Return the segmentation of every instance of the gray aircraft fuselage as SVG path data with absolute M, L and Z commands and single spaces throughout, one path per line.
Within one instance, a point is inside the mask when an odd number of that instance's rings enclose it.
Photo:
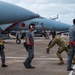
M 9 25 L 6 29 L 6 30 L 10 30 L 8 31 L 13 30 L 28 30 L 29 25 L 30 23 L 34 23 L 36 26 L 36 28 L 34 29 L 38 30 L 42 30 L 44 27 L 45 30 L 49 30 L 62 31 L 68 30 L 71 25 L 60 22 L 49 19 L 43 18 L 36 18 L 31 20 L 30 20 L 18 23 L 14 25 L 14 24 Z

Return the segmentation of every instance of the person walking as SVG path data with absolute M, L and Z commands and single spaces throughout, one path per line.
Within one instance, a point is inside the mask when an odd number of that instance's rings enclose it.
M 75 19 L 73 19 L 73 24 L 69 29 L 69 39 L 70 49 L 68 58 L 67 65 L 67 71 L 69 71 L 73 70 L 72 65 L 72 59 L 74 58 L 75 48 Z
M 26 46 L 26 51 L 28 52 L 28 56 L 24 63 L 23 63 L 26 68 L 30 69 L 31 68 L 35 68 L 35 67 L 31 65 L 32 60 L 34 57 L 34 35 L 33 31 L 35 27 L 35 24 L 30 24 L 29 26 L 29 30 L 26 34 L 26 44 L 25 42 Z

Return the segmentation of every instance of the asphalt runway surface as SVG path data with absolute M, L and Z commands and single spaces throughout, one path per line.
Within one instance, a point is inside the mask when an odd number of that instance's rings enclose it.
M 27 52 L 23 46 L 23 42 L 25 41 L 24 39 L 20 40 L 22 41 L 21 44 L 17 44 L 15 43 L 15 39 L 13 38 L 14 39 L 10 39 L 6 40 L 5 45 L 5 50 L 4 48 L 6 59 L 6 63 L 8 66 L 9 67 L 3 68 L 1 66 L 1 60 L 0 63 L 0 75 L 68 75 L 69 73 L 67 70 L 67 57 L 68 57 L 65 51 L 64 53 L 63 51 L 62 56 L 64 59 L 65 64 L 63 65 L 58 65 L 59 59 L 57 57 L 56 52 L 58 48 L 58 47 L 56 44 L 52 49 L 51 47 L 50 52 L 48 55 L 46 52 L 46 47 L 48 44 L 50 39 L 46 39 L 43 37 L 38 37 L 36 38 L 35 39 L 35 49 L 34 53 L 35 51 L 35 56 L 33 60 L 32 61 L 32 65 L 35 66 L 35 69 L 26 69 L 23 64 L 23 63 L 25 60 L 27 56 Z M 63 38 L 68 41 L 68 36 L 64 37 Z

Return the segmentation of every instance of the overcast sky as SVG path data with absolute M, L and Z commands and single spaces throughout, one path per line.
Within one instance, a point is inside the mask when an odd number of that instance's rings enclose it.
M 37 13 L 42 16 L 46 18 L 51 18 L 49 17 L 53 18 L 57 16 L 58 14 L 59 16 L 58 21 L 64 22 L 65 23 L 72 24 L 72 21 L 75 17 L 75 0 L 0 0 L 1 1 L 3 1 L 11 3 L 22 7 L 32 11 L 33 12 Z

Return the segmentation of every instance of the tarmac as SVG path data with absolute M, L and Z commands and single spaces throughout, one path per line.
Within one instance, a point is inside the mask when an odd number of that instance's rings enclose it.
M 69 75 L 70 72 L 67 71 L 67 59 L 68 57 L 65 51 L 64 53 L 63 51 L 62 56 L 64 59 L 65 64 L 63 65 L 58 65 L 59 59 L 58 59 L 56 54 L 58 47 L 56 44 L 52 49 L 51 47 L 50 52 L 48 55 L 46 52 L 46 47 L 48 44 L 50 40 L 51 39 L 46 39 L 43 37 L 35 37 L 35 47 L 34 45 L 35 49 L 35 53 L 34 51 L 35 56 L 33 60 L 32 61 L 32 65 L 35 66 L 35 69 L 26 69 L 23 64 L 23 63 L 27 57 L 27 55 L 28 55 L 26 50 L 25 49 L 23 45 L 23 42 L 26 40 L 22 39 L 21 42 L 21 44 L 16 44 L 15 39 L 16 38 L 9 39 L 5 41 L 5 50 L 4 48 L 6 59 L 6 64 L 9 66 L 5 68 L 3 68 L 1 66 L 1 60 L 0 63 L 0 75 Z M 68 36 L 64 37 L 63 37 L 67 42 L 68 40 Z

